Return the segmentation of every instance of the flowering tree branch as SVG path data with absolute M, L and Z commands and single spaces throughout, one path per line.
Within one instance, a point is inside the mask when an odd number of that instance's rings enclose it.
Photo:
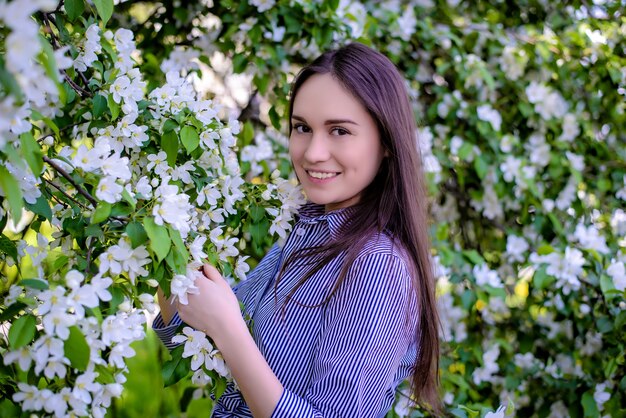
M 95 208 L 98 203 L 96 199 L 84 189 L 76 183 L 76 181 L 62 168 L 52 160 L 46 156 L 43 156 L 43 160 L 47 163 L 69 182 L 73 185 L 77 192 L 84 196 L 93 206 Z

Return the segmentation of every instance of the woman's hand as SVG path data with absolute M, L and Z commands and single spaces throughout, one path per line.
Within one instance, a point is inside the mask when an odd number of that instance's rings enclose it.
M 188 294 L 188 305 L 178 304 L 179 315 L 184 322 L 210 336 L 223 356 L 249 407 L 254 417 L 270 417 L 276 406 L 283 392 L 283 387 L 267 363 L 249 332 L 241 313 L 238 300 L 229 285 L 214 266 L 204 264 L 202 271 L 206 277 L 198 277 L 194 283 L 200 292 L 196 294 Z
M 241 313 L 238 300 L 227 281 L 222 276 L 216 268 L 208 264 L 204 264 L 202 270 L 204 277 L 196 279 L 195 285 L 200 291 L 196 294 L 188 294 L 188 305 L 178 304 L 179 315 L 183 321 L 192 327 L 203 332 L 212 338 L 218 347 L 226 331 L 238 327 L 244 322 Z

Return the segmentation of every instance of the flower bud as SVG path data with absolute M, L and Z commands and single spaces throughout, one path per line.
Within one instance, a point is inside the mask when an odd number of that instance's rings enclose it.
M 153 279 L 149 279 L 145 282 L 151 287 L 155 287 L 154 288 L 158 287 L 159 284 L 157 280 Z
M 132 307 L 132 306 L 129 300 L 127 299 L 126 298 L 123 302 L 118 305 L 118 308 L 120 311 L 127 312 L 127 313 L 131 311 Z

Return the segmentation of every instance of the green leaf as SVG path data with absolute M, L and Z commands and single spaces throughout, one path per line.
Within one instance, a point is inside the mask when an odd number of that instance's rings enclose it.
M 42 48 L 40 54 L 40 58 L 42 62 L 44 68 L 46 72 L 50 79 L 54 81 L 60 89 L 58 77 L 59 72 L 57 67 L 56 60 L 53 49 L 48 40 L 42 36 L 39 37 Z
M 600 278 L 600 286 L 603 293 L 607 300 L 609 300 L 620 295 L 622 292 L 611 292 L 616 290 L 615 286 L 612 279 L 608 275 L 603 274 Z
M 163 133 L 167 133 L 175 130 L 179 126 L 177 122 L 175 120 L 171 119 L 167 119 L 163 125 L 162 131 Z
M 261 222 L 252 224 L 250 228 L 250 231 L 253 242 L 260 244 L 262 243 L 264 239 L 268 236 L 269 232 L 269 222 L 267 219 L 263 219 Z
M 232 61 L 233 63 L 233 72 L 236 74 L 242 73 L 245 69 L 248 63 L 248 61 L 247 57 L 243 54 L 235 54 Z
M 596 319 L 596 324 L 597 330 L 601 333 L 605 334 L 610 332 L 613 331 L 613 325 L 614 325 L 610 318 L 604 315 L 602 315 Z
M 272 125 L 275 129 L 280 131 L 281 127 L 281 119 L 277 111 L 276 110 L 275 106 L 271 106 L 269 110 L 269 115 Z
M 584 417 L 599 417 L 599 411 L 595 400 L 591 391 L 588 391 L 583 394 L 581 402 L 584 412 Z
M 195 150 L 199 145 L 200 140 L 197 132 L 195 128 L 191 126 L 187 125 L 182 128 L 180 133 L 181 141 L 187 152 L 189 154 Z
M 85 6 L 83 0 L 64 0 L 64 4 L 67 15 L 70 21 L 74 21 L 80 16 L 81 16 L 84 11 Z
M 111 214 L 112 206 L 109 202 L 100 201 L 97 206 L 93 214 L 91 219 L 91 223 L 98 223 L 106 220 L 109 216 Z
M 5 197 L 8 201 L 11 215 L 15 223 L 17 224 L 21 218 L 23 203 L 22 192 L 19 184 L 3 165 L 0 168 L 0 185 Z
M 467 311 L 471 310 L 470 309 L 474 304 L 476 300 L 476 296 L 475 296 L 474 292 L 469 289 L 466 289 L 461 296 L 461 300 L 463 308 Z
M 32 120 L 42 120 L 55 134 L 58 139 L 60 136 L 60 132 L 58 127 L 55 122 L 51 120 L 51 119 L 44 116 L 40 113 L 34 110 L 31 111 Z
M 175 131 L 170 131 L 165 133 L 161 137 L 161 146 L 167 155 L 167 161 L 169 165 L 173 167 L 175 165 L 178 153 L 178 137 Z
M 466 411 L 468 415 L 466 415 L 470 418 L 475 418 L 479 416 L 480 415 L 479 411 L 476 411 L 467 407 L 463 405 L 459 405 L 459 408 L 462 410 Z
M 78 327 L 74 326 L 69 328 L 70 333 L 68 338 L 64 344 L 64 354 L 69 360 L 72 367 L 81 371 L 85 371 L 89 363 L 90 355 L 90 348 L 84 336 Z
M 533 286 L 538 289 L 545 289 L 556 280 L 553 276 L 547 274 L 546 267 L 541 267 L 537 269 L 533 276 Z
M 38 142 L 34 138 L 30 131 L 20 135 L 21 150 L 24 158 L 27 162 L 33 173 L 36 177 L 39 177 L 43 169 L 43 155 L 40 147 Z
M 10 400 L 6 398 L 0 401 L 0 417 L 18 417 L 22 416 L 22 412 L 21 408 Z
M 223 394 L 224 393 L 227 386 L 226 380 L 222 378 L 218 378 L 213 380 L 213 391 L 215 398 L 216 403 Z
M 458 155 L 462 160 L 467 161 L 468 157 L 472 154 L 473 149 L 473 145 L 471 143 L 467 142 L 463 142 L 461 146 L 458 151 Z
M 615 329 L 619 331 L 626 323 L 626 310 L 624 310 L 619 313 L 615 319 L 614 325 Z
M 48 283 L 42 280 L 36 279 L 22 279 L 19 283 L 20 285 L 34 289 L 41 290 L 47 290 L 49 287 Z
M 256 223 L 262 220 L 265 216 L 265 209 L 255 204 L 251 205 L 249 210 L 251 218 L 254 223 Z
M 477 174 L 481 180 L 485 177 L 489 169 L 489 165 L 481 155 L 478 155 L 474 160 L 474 167 L 476 171 Z
M 163 260 L 166 257 L 170 250 L 171 244 L 171 240 L 166 227 L 162 225 L 157 225 L 152 218 L 144 218 L 144 228 L 150 240 L 150 247 L 156 256 L 159 262 Z
M 175 274 L 185 274 L 187 265 L 189 261 L 189 255 L 186 256 L 175 246 L 170 250 L 165 259 L 167 264 Z
M 112 116 L 112 120 L 114 120 L 118 118 L 120 111 L 120 105 L 114 101 L 112 93 L 107 98 L 107 100 L 108 106 Z
M 143 226 L 138 222 L 130 222 L 126 228 L 126 232 L 130 239 L 132 247 L 136 248 L 146 242 L 148 238 L 147 234 Z
M 17 249 L 15 242 L 10 239 L 3 234 L 0 237 L 0 251 L 5 254 L 11 257 L 15 261 L 17 261 L 18 254 Z
M 171 352 L 172 359 L 163 364 L 162 371 L 162 375 L 165 387 L 173 385 L 189 374 L 190 368 L 191 358 L 182 358 L 182 354 L 184 350 L 184 345 L 180 345 Z
M 466 418 L 468 417 L 466 412 L 463 410 L 459 408 L 454 408 L 449 411 L 454 417 L 461 418 Z
M 189 258 L 189 254 L 187 249 L 182 239 L 179 231 L 174 229 L 171 226 L 168 228 L 171 239 L 175 246 L 184 258 L 187 259 Z
M 104 238 L 104 233 L 101 227 L 97 224 L 91 224 L 85 228 L 85 236 L 88 237 L 90 236 L 102 239 Z
M 241 138 L 244 146 L 245 145 L 250 145 L 252 142 L 254 138 L 254 129 L 252 125 L 253 124 L 248 121 L 243 124 L 243 128 L 241 132 Z
M 47 199 L 42 195 L 41 195 L 33 205 L 25 201 L 25 207 L 36 214 L 41 216 L 45 218 L 50 221 L 52 218 L 52 212 Z
M 21 102 L 23 99 L 23 95 L 19 85 L 12 73 L 6 70 L 5 62 L 4 53 L 0 55 L 0 84 L 9 95 L 14 96 L 17 101 Z
M 331 10 L 334 11 L 338 8 L 340 1 L 338 0 L 329 0 L 328 2 Z
M 463 256 L 474 264 L 479 265 L 484 263 L 484 260 L 476 250 L 466 250 L 462 252 Z
M 92 102 L 92 113 L 94 118 L 96 119 L 101 117 L 104 113 L 107 108 L 107 98 L 99 94 L 97 94 L 93 97 Z
M 105 366 L 101 365 L 97 365 L 95 366 L 95 370 L 97 373 L 96 382 L 103 384 L 111 384 L 116 383 L 116 381 L 115 377 L 109 368 Z
M 537 254 L 540 255 L 547 255 L 552 253 L 553 251 L 554 253 L 554 249 L 551 245 L 547 244 L 543 244 L 537 248 Z
M 24 315 L 13 322 L 9 331 L 8 337 L 10 348 L 14 350 L 22 347 L 30 343 L 34 338 L 36 330 L 36 320 L 34 316 L 30 315 Z
M 93 0 L 99 15 L 103 21 L 103 23 L 105 26 L 111 17 L 113 12 L 114 5 L 113 4 L 113 0 Z
M 125 201 L 131 206 L 133 210 L 135 210 L 137 201 L 136 200 L 128 191 L 125 187 L 122 192 L 122 197 L 124 201 Z
M 548 213 L 547 215 L 550 220 L 552 223 L 555 229 L 560 235 L 564 235 L 564 229 L 562 224 L 558 218 L 553 214 L 555 213 Z

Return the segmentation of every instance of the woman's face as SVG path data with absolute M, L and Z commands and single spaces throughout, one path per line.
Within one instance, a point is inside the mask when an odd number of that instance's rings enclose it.
M 292 128 L 289 145 L 289 153 L 297 175 L 309 200 L 315 203 L 325 205 L 326 211 L 348 207 L 359 202 L 362 192 L 375 178 L 385 153 L 381 143 L 376 122 L 357 99 L 329 74 L 314 74 L 300 88 L 295 98 L 291 120 Z

